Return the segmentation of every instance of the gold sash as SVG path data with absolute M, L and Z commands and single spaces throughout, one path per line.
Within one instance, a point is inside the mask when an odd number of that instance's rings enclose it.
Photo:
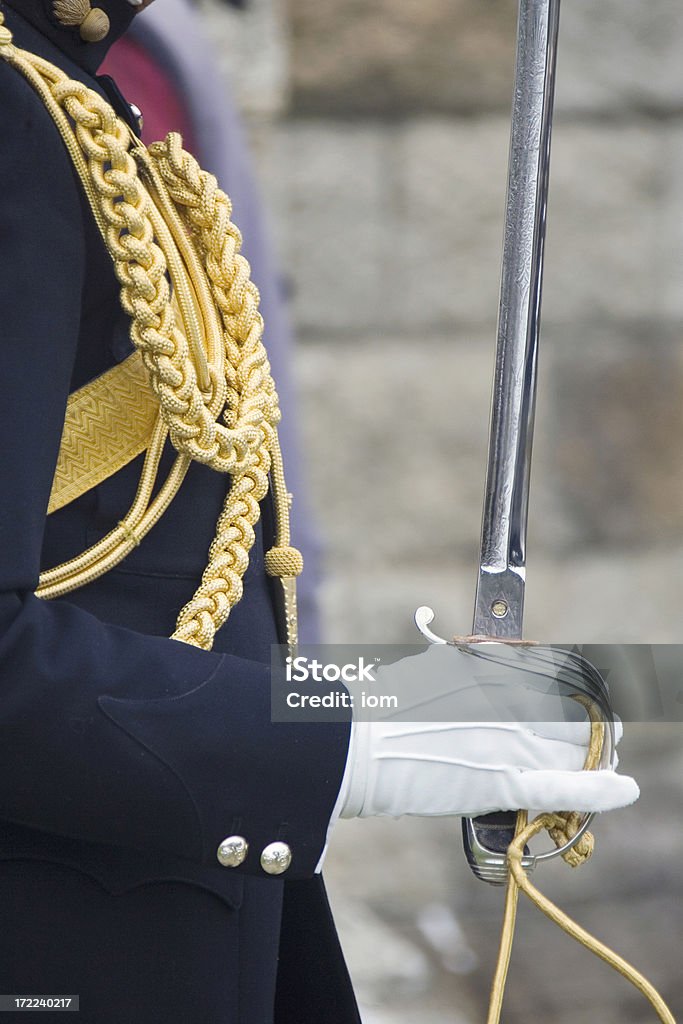
M 159 403 L 150 386 L 149 377 L 139 352 L 135 352 L 124 361 L 74 392 L 68 400 L 62 437 L 48 509 L 49 514 L 68 504 L 118 471 L 147 448 L 159 413 Z

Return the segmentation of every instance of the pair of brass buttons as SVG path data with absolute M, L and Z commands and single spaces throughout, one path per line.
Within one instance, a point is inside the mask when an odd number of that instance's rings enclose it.
M 261 867 L 267 874 L 276 875 L 284 873 L 290 866 L 292 858 L 291 850 L 287 844 L 282 842 L 273 842 L 264 848 L 261 854 L 260 861 Z M 238 867 L 245 861 L 250 846 L 243 836 L 229 836 L 220 843 L 217 852 L 217 859 L 222 866 L 229 867 Z

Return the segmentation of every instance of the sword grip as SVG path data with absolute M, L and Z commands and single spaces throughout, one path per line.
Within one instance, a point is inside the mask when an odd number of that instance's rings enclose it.
M 507 866 L 505 862 L 505 854 L 515 835 L 517 815 L 516 811 L 492 812 L 475 818 L 463 818 L 462 828 L 464 852 L 470 867 L 476 877 L 493 885 L 504 885 L 507 878 Z

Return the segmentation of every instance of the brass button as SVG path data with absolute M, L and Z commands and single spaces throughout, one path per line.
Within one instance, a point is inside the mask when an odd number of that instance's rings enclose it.
M 292 854 L 291 850 L 287 844 L 282 842 L 274 842 L 265 847 L 261 855 L 260 862 L 262 867 L 265 872 L 271 875 L 278 875 L 284 873 L 290 866 L 292 859 Z
M 221 865 L 227 867 L 237 867 L 243 863 L 248 853 L 248 842 L 241 836 L 236 835 L 228 837 L 221 842 L 217 851 L 217 858 Z

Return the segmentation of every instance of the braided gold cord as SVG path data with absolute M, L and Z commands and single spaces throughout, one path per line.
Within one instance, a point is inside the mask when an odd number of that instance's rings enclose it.
M 242 595 L 242 579 L 248 563 L 248 554 L 254 542 L 254 527 L 259 515 L 258 504 L 267 492 L 272 450 L 277 440 L 275 425 L 279 418 L 276 393 L 265 351 L 261 342 L 263 323 L 258 307 L 259 293 L 249 276 L 249 264 L 239 253 L 242 236 L 230 220 L 230 204 L 212 176 L 201 170 L 195 160 L 182 149 L 180 137 L 172 134 L 163 142 L 155 143 L 149 151 L 173 200 L 185 218 L 204 261 L 214 300 L 225 326 L 228 403 L 224 417 L 231 431 L 241 419 L 253 425 L 251 451 L 247 451 L 242 471 L 233 475 L 233 482 L 217 524 L 216 535 L 209 552 L 209 562 L 194 598 L 180 611 L 174 638 L 203 647 L 211 646 L 215 634 Z
M 239 598 L 263 498 L 268 491 L 272 452 L 277 452 L 278 473 L 274 485 L 279 536 L 286 536 L 287 555 L 271 557 L 269 564 L 292 574 L 300 565 L 290 549 L 287 501 L 276 429 L 280 416 L 277 395 L 262 340 L 263 321 L 258 309 L 259 291 L 250 279 L 250 265 L 240 253 L 241 235 L 231 220 L 231 204 L 212 175 L 202 171 L 174 134 L 146 150 L 112 108 L 96 93 L 30 53 L 18 50 L 0 33 L 0 55 L 19 70 L 39 92 L 59 128 L 80 177 L 114 265 L 121 290 L 121 304 L 131 319 L 131 338 L 141 354 L 160 407 L 160 418 L 181 459 L 153 503 L 151 499 L 158 458 L 147 459 L 133 508 L 108 537 L 76 559 L 45 574 L 37 591 L 40 597 L 54 597 L 85 584 L 120 561 L 160 517 L 180 485 L 190 459 L 232 476 L 209 555 L 209 562 L 194 598 L 181 610 L 173 638 L 207 649 Z M 169 280 L 173 283 L 180 324 L 172 301 Z

